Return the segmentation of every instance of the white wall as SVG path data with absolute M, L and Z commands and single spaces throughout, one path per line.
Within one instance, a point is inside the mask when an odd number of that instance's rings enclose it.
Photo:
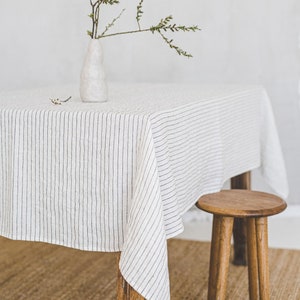
M 194 59 L 180 58 L 161 41 L 159 37 L 148 34 L 111 38 L 103 41 L 105 52 L 105 63 L 109 80 L 129 81 L 222 82 L 253 83 L 263 84 L 271 97 L 287 166 L 291 191 L 288 203 L 300 204 L 300 117 L 298 83 L 300 76 L 300 0 L 254 0 L 250 1 L 232 0 L 188 0 L 184 1 L 174 0 L 145 0 L 144 11 L 144 25 L 155 24 L 160 18 L 172 13 L 179 23 L 198 24 L 202 29 L 201 33 L 175 36 L 177 43 L 194 54 Z M 0 1 L 0 90 L 7 90 L 66 83 L 77 81 L 88 40 L 86 30 L 90 28 L 88 19 L 89 7 L 88 0 L 76 1 L 58 0 L 46 1 L 42 0 L 12 1 Z M 121 8 L 126 7 L 127 11 L 115 28 L 135 28 L 135 6 L 138 1 L 128 0 L 121 0 L 119 7 L 106 9 L 104 19 L 108 20 L 117 15 Z M 258 188 L 266 188 L 257 183 Z

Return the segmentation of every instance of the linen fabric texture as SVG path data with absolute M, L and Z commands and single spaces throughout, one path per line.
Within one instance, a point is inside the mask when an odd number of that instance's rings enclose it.
M 47 242 L 90 251 L 121 251 L 120 271 L 131 286 L 147 299 L 163 300 L 170 298 L 166 240 L 183 232 L 182 215 L 190 209 L 201 195 L 219 191 L 226 180 L 241 173 L 261 167 L 264 178 L 277 193 L 285 198 L 289 192 L 283 159 L 270 102 L 264 89 L 260 86 L 147 84 L 131 85 L 110 85 L 109 102 L 94 104 L 82 103 L 75 88 L 70 86 L 0 94 L 0 235 L 13 239 Z M 48 98 L 69 96 L 73 95 L 72 100 L 62 105 L 53 105 Z

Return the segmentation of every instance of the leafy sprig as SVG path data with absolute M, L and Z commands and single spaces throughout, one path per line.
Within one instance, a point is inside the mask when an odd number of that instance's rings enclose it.
M 99 1 L 97 2 L 102 2 L 104 4 L 114 5 L 115 4 L 119 4 L 119 1 L 117 0 L 101 0 L 103 1 Z
M 121 17 L 125 10 L 126 9 L 123 9 L 118 16 L 111 21 L 111 23 L 110 23 L 106 26 L 104 31 L 102 32 L 100 36 L 96 37 L 98 38 L 101 38 L 101 36 L 104 36 L 109 29 L 114 26 L 115 22 Z
M 170 24 L 170 23 L 173 19 L 174 18 L 170 15 L 160 21 L 158 25 L 150 27 L 150 31 L 153 33 L 158 32 L 163 39 L 169 46 L 170 48 L 175 50 L 178 54 L 189 58 L 193 56 L 189 53 L 183 50 L 179 47 L 175 45 L 174 46 L 173 39 L 169 39 L 161 32 L 169 32 L 167 31 L 176 32 L 180 32 L 178 31 L 187 32 L 194 32 L 198 30 L 201 30 L 196 26 L 192 26 L 188 27 L 183 25 Z
M 183 50 L 179 47 L 173 44 L 173 39 L 168 39 L 165 35 L 160 32 L 159 33 L 163 39 L 169 46 L 170 48 L 175 50 L 178 54 L 186 57 L 191 58 L 192 56 L 191 54 Z
M 143 1 L 145 0 L 140 0 L 140 1 L 137 7 L 137 11 L 136 18 L 139 29 L 140 31 L 141 29 L 140 21 L 144 12 L 142 11 Z
M 87 32 L 89 36 L 93 39 L 97 39 L 119 35 L 130 34 L 134 33 L 147 32 L 157 33 L 161 36 L 164 41 L 170 48 L 175 50 L 179 55 L 184 56 L 189 58 L 193 56 L 192 55 L 174 44 L 172 39 L 167 38 L 164 33 L 170 32 L 174 33 L 179 32 L 195 32 L 201 29 L 197 26 L 193 26 L 177 25 L 176 23 L 172 24 L 171 23 L 173 20 L 172 14 L 160 20 L 158 24 L 154 26 L 150 26 L 149 28 L 142 29 L 140 21 L 141 21 L 143 14 L 143 4 L 144 0 L 140 0 L 137 7 L 136 20 L 138 25 L 138 29 L 136 30 L 118 32 L 110 34 L 107 34 L 110 28 L 114 26 L 115 22 L 119 19 L 125 10 L 124 8 L 121 13 L 108 24 L 100 35 L 97 34 L 99 20 L 100 6 L 102 4 L 107 4 L 111 5 L 118 4 L 120 0 L 97 0 L 94 2 L 90 1 L 90 3 L 92 8 L 92 12 L 89 16 L 92 20 L 93 23 L 92 30 Z
M 177 31 L 190 32 L 190 31 L 194 32 L 201 29 L 198 28 L 198 26 L 189 26 L 189 27 L 182 25 L 173 24 L 169 24 L 173 19 L 173 17 L 171 15 L 163 19 L 155 26 L 150 27 L 150 31 L 153 33 L 156 31 L 164 31 L 179 32 Z

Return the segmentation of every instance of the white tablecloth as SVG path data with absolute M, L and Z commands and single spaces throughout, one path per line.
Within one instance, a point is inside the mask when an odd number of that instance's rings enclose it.
M 81 103 L 74 87 L 53 88 L 1 94 L 0 99 L 0 234 L 13 239 L 49 242 L 85 250 L 104 251 L 122 251 L 120 269 L 126 280 L 139 292 L 148 299 L 169 300 L 169 284 L 166 239 L 176 236 L 183 230 L 182 216 L 196 201 L 201 195 L 220 190 L 224 182 L 231 177 L 261 166 L 265 178 L 279 195 L 287 197 L 288 189 L 284 164 L 272 112 L 268 98 L 263 88 L 256 86 L 239 86 L 153 85 L 141 84 L 137 85 L 111 85 L 110 90 L 110 99 L 108 103 L 93 104 Z M 58 107 L 49 102 L 49 98 L 73 96 L 71 101 Z

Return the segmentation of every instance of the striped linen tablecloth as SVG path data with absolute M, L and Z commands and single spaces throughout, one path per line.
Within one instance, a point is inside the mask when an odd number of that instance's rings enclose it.
M 272 111 L 266 92 L 261 86 L 229 86 L 160 84 L 110 85 L 109 103 L 92 104 L 80 102 L 76 88 L 70 86 L 9 93 L 1 93 L 0 98 L 0 235 L 13 239 L 47 242 L 85 250 L 112 252 L 121 250 L 120 270 L 129 284 L 147 299 L 165 300 L 170 298 L 166 240 L 183 232 L 182 216 L 196 201 L 201 195 L 219 191 L 226 180 L 246 171 L 261 167 L 264 178 L 279 195 L 287 197 L 288 188 L 284 164 Z M 73 99 L 62 105 L 53 105 L 48 98 L 63 98 L 71 95 Z

